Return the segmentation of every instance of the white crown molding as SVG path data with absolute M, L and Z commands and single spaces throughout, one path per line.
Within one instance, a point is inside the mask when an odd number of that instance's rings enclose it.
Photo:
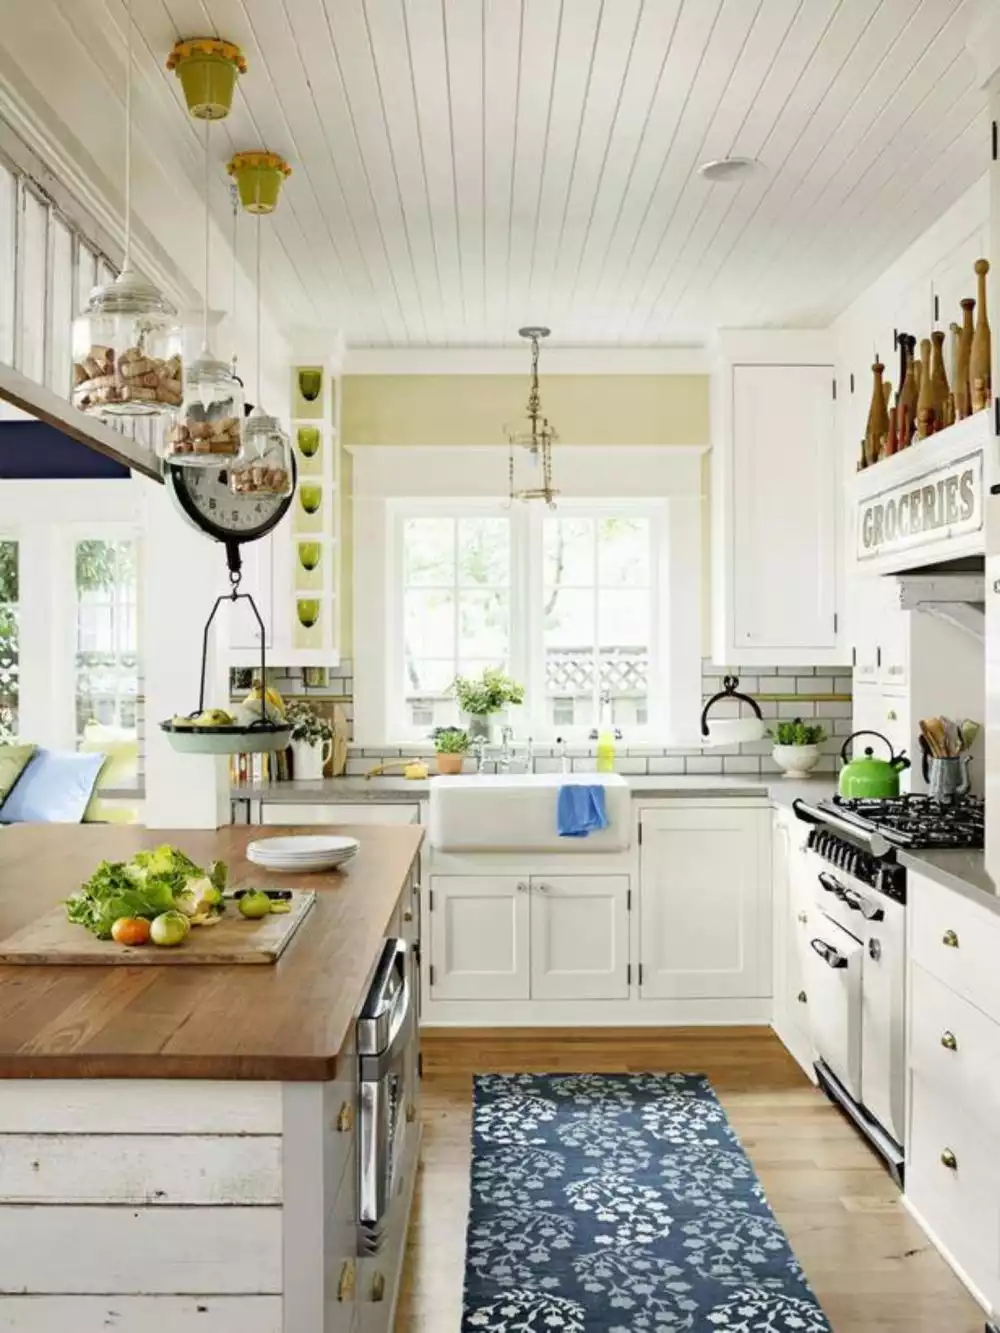
M 343 371 L 344 375 L 507 375 L 528 376 L 529 353 L 526 345 L 513 347 L 348 348 L 344 354 Z M 540 368 L 543 375 L 704 375 L 709 371 L 708 355 L 703 347 L 574 347 L 544 346 Z

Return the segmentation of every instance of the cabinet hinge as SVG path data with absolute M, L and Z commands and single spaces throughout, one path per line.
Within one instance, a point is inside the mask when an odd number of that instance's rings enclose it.
M 1000 437 L 1000 395 L 994 399 L 994 419 L 995 435 Z
M 429 968 L 429 981 L 431 986 L 434 987 L 436 980 L 436 971 L 435 967 L 432 963 Z
M 418 1078 L 422 1078 L 424 1073 L 423 1058 L 423 1053 L 418 1051 L 417 1058 L 417 1066 Z
M 894 351 L 898 350 L 899 344 L 899 332 L 898 328 L 894 328 L 893 333 L 893 347 Z
M 856 667 L 857 663 L 857 650 L 856 646 L 852 648 L 852 668 Z
M 434 908 L 434 893 L 433 889 L 428 889 L 428 910 L 433 912 Z
M 852 371 L 849 376 L 849 383 L 850 393 L 853 395 L 855 391 L 855 377 Z
M 882 651 L 879 645 L 876 652 L 876 665 L 880 670 L 882 663 Z
M 627 911 L 631 912 L 632 908 L 632 890 L 629 888 L 627 891 Z
M 998 122 L 994 120 L 991 127 L 992 160 L 996 161 L 1000 160 L 1000 130 L 998 130 Z
M 638 843 L 641 847 L 643 840 L 643 826 L 641 820 L 638 826 Z
M 627 985 L 631 986 L 632 980 L 632 967 L 631 963 L 627 963 Z
M 419 940 L 415 940 L 412 945 L 412 951 L 414 956 L 414 960 L 418 969 L 420 965 L 422 956 L 421 949 L 421 944 Z
M 835 635 L 839 632 L 839 614 L 835 612 L 833 616 L 833 630 Z
M 832 379 L 832 396 L 835 401 L 837 398 L 837 384 L 836 379 Z
M 933 319 L 935 324 L 940 320 L 940 306 L 939 295 L 935 293 L 934 298 L 934 310 Z
M 640 987 L 642 986 L 644 977 L 644 965 L 640 962 L 638 965 L 638 982 Z

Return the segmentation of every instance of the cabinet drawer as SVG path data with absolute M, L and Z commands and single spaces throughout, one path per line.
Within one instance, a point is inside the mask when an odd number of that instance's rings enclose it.
M 1000 1023 L 1000 917 L 921 875 L 909 874 L 908 909 L 911 926 L 911 960 Z
M 973 1005 L 956 994 L 920 966 L 912 968 L 910 1064 L 915 1076 L 935 1086 L 948 1089 L 948 1095 L 968 1119 L 993 1132 L 1000 1121 L 1000 1027 Z
M 949 1088 L 914 1075 L 911 1085 L 911 1119 L 906 1171 L 906 1194 L 929 1229 L 983 1296 L 994 1301 L 1000 1289 L 1000 1176 L 994 1138 L 963 1117 Z

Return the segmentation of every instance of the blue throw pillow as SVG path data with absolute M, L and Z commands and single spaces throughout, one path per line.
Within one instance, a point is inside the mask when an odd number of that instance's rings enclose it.
M 0 810 L 0 824 L 47 822 L 74 823 L 81 822 L 105 759 L 102 753 L 80 753 L 39 749 L 32 758 Z

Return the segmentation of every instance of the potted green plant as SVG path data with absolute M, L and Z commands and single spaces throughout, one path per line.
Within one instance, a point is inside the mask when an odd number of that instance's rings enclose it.
M 435 728 L 432 736 L 437 758 L 437 767 L 440 774 L 454 775 L 461 773 L 465 754 L 468 750 L 470 741 L 467 732 L 459 727 L 448 726 Z
M 333 729 L 327 720 L 319 715 L 309 703 L 304 701 L 294 701 L 287 706 L 286 716 L 291 725 L 291 747 L 293 755 L 293 775 L 296 780 L 320 780 L 323 776 L 323 770 L 333 753 Z
M 513 680 L 500 669 L 488 667 L 477 677 L 456 676 L 452 687 L 461 710 L 468 720 L 468 732 L 470 739 L 490 739 L 492 730 L 491 718 L 511 704 L 518 705 L 524 701 L 524 687 Z
M 791 721 L 778 722 L 768 733 L 774 741 L 772 753 L 774 759 L 786 777 L 797 779 L 807 779 L 820 759 L 820 745 L 826 738 L 826 733 L 821 724 L 806 723 L 797 718 Z

